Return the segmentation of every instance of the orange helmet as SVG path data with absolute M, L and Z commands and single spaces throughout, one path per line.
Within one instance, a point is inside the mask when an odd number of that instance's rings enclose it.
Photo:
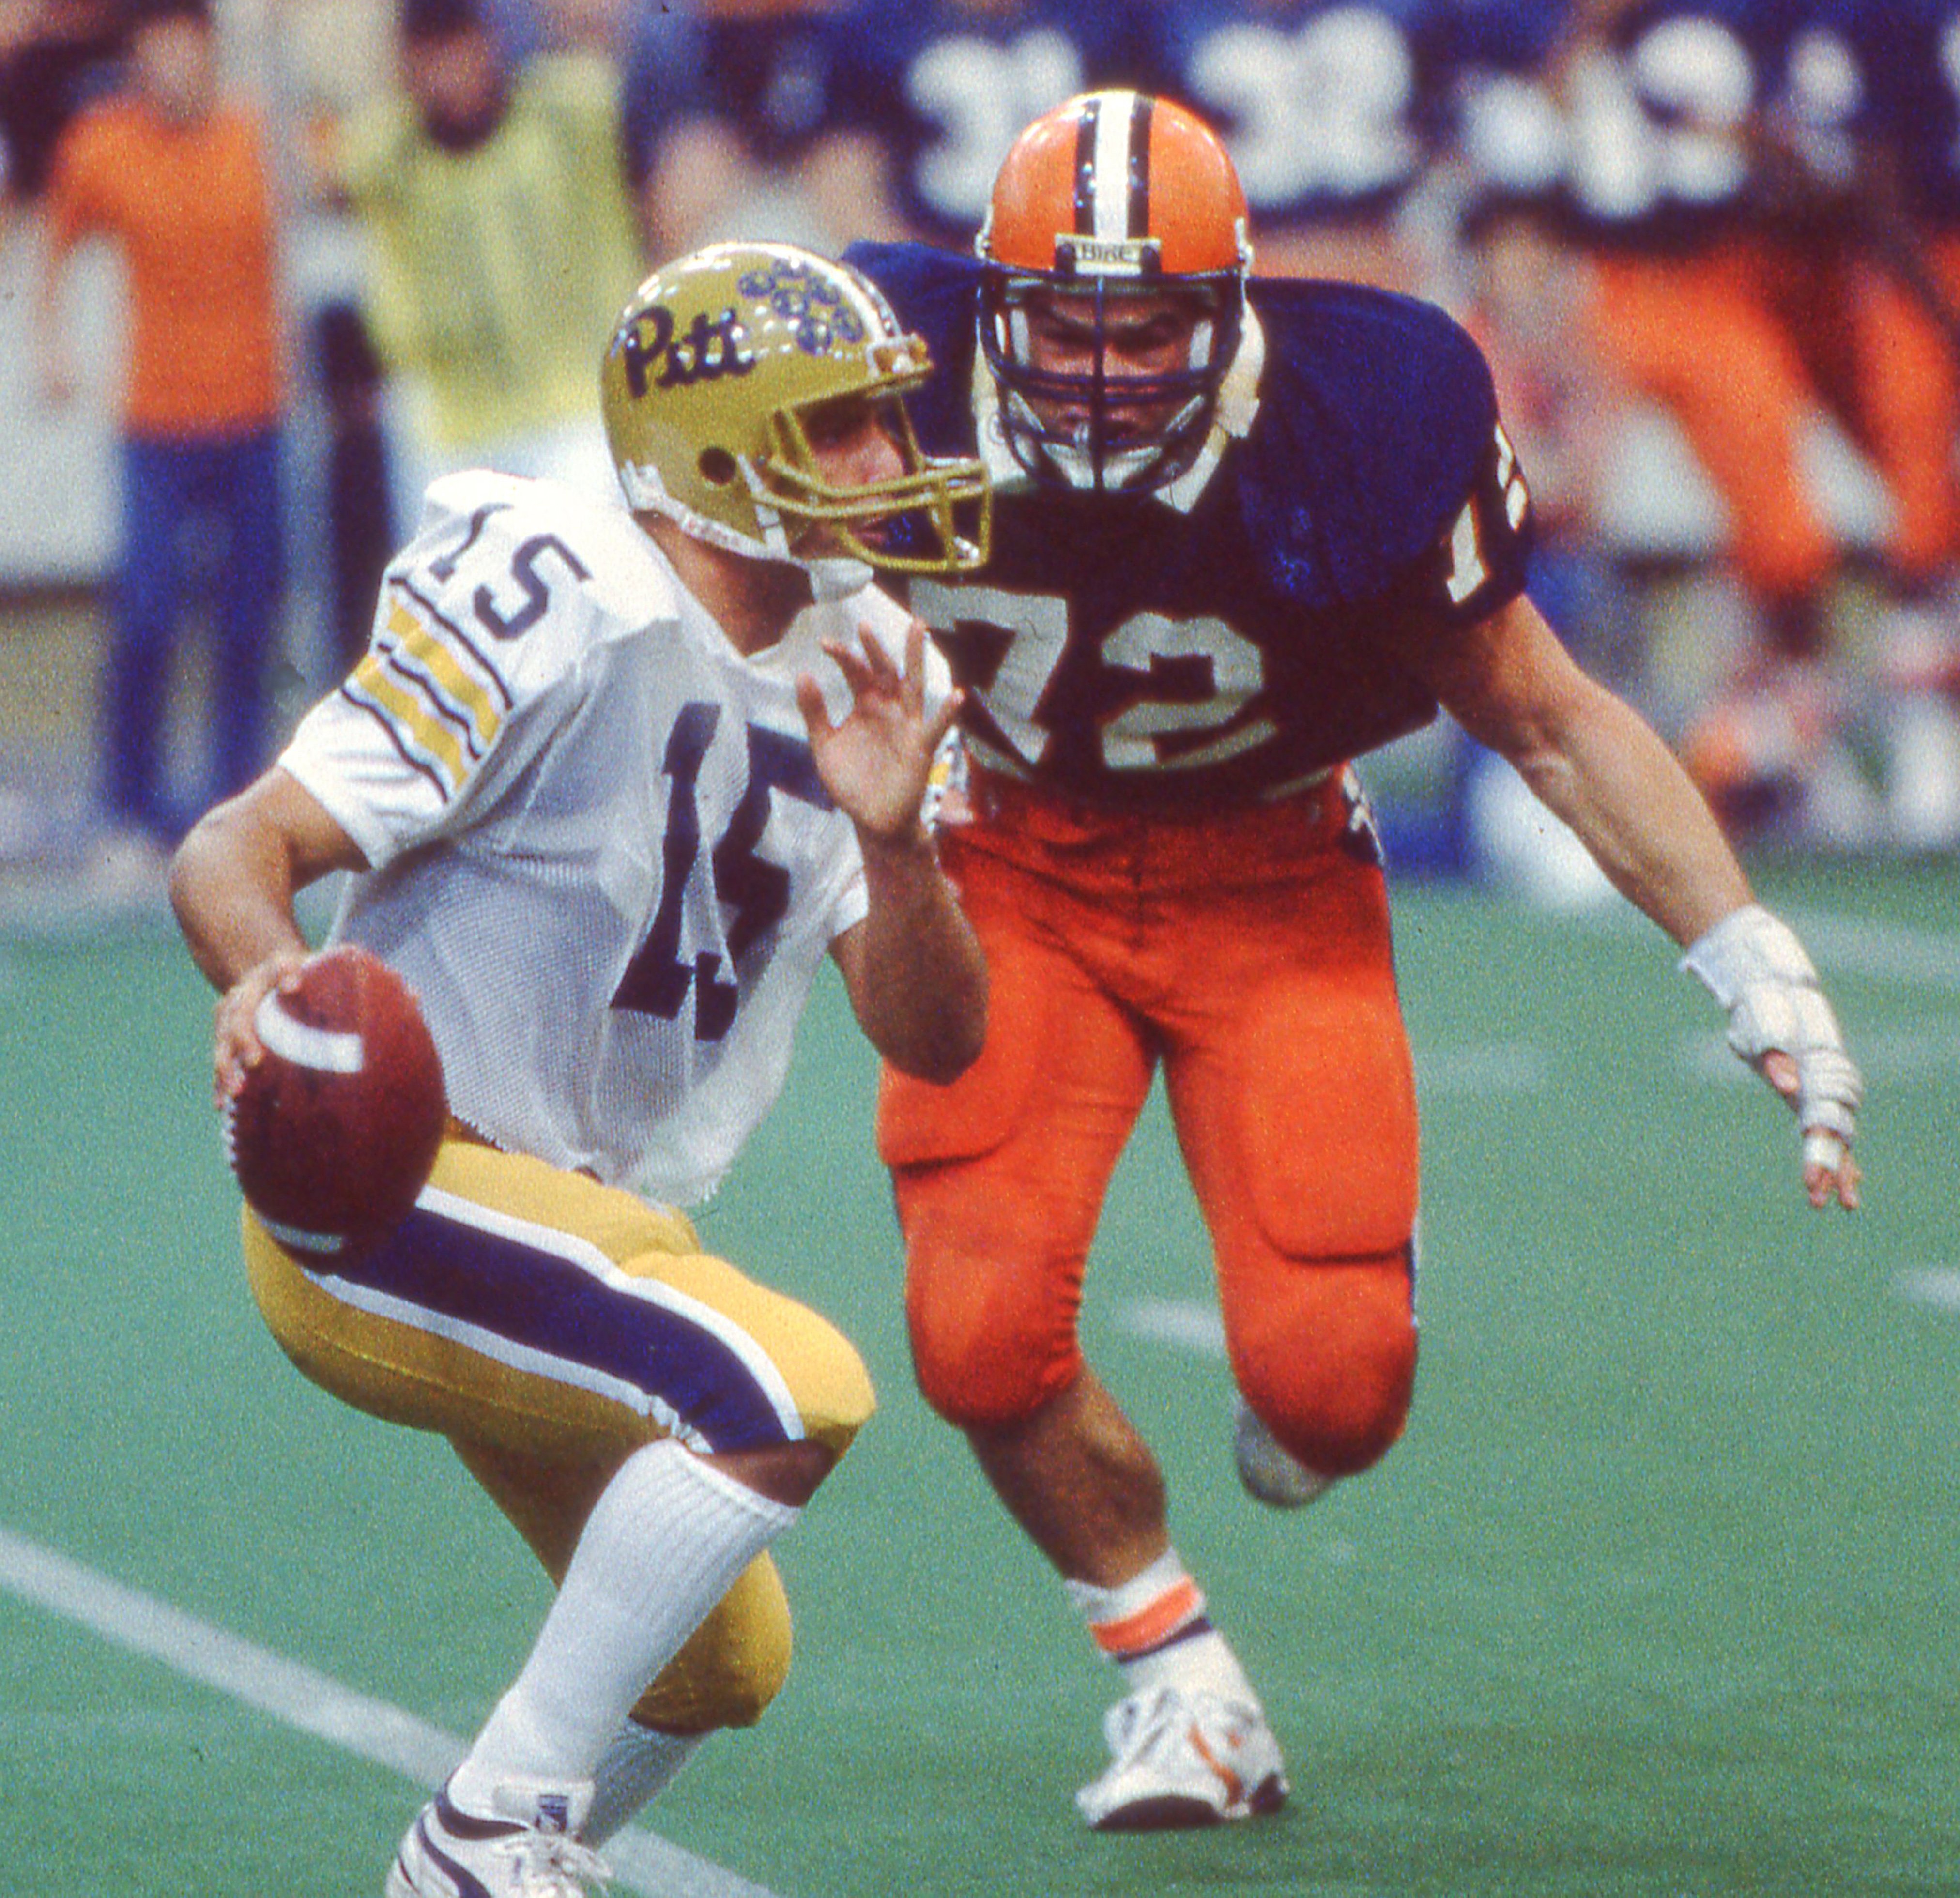
M 976 247 L 984 263 L 981 337 L 999 392 L 1007 440 L 1017 461 L 1036 478 L 1103 491 L 1143 491 L 1167 484 L 1192 464 L 1208 437 L 1219 388 L 1238 348 L 1251 259 L 1246 200 L 1231 160 L 1216 135 L 1185 107 L 1133 91 L 1106 91 L 1073 97 L 1023 131 L 1001 167 Z M 1110 360 L 1107 323 L 1122 299 L 1147 297 L 1188 310 L 1192 336 L 1182 366 L 1140 375 Z M 1059 297 L 1092 316 L 1096 342 L 1091 365 L 1060 369 L 1045 361 L 1026 317 L 1032 301 Z

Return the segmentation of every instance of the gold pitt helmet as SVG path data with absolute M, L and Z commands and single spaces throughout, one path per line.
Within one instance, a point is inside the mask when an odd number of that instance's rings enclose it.
M 966 571 L 985 560 L 991 513 L 987 476 L 977 460 L 928 457 L 919 447 L 902 397 L 923 382 L 932 367 L 923 339 L 903 332 L 883 294 L 851 267 L 788 244 L 733 242 L 715 244 L 661 266 L 641 283 L 618 321 L 600 372 L 602 405 L 609 447 L 630 507 L 667 516 L 698 538 L 741 554 L 801 564 L 794 545 L 806 524 L 829 523 L 849 558 L 892 571 Z M 858 487 L 838 487 L 822 476 L 803 424 L 812 409 L 852 399 L 883 405 L 904 472 Z

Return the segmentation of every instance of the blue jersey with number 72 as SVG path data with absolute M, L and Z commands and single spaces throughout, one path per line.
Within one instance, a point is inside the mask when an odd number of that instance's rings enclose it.
M 1255 280 L 1233 404 L 1257 403 L 1244 434 L 1225 438 L 1215 466 L 1159 495 L 1093 495 L 1017 478 L 994 437 L 988 377 L 975 378 L 976 265 L 923 246 L 858 245 L 846 255 L 883 288 L 904 323 L 924 334 L 939 370 L 912 403 L 915 425 L 933 450 L 991 454 L 998 481 L 991 564 L 969 580 L 915 580 L 910 598 L 967 691 L 966 736 L 979 761 L 1102 804 L 1186 809 L 1259 797 L 1424 725 L 1438 709 L 1426 687 L 1397 659 L 1396 626 L 1413 618 L 1468 625 L 1522 591 L 1530 531 L 1529 500 L 1481 353 L 1462 329 L 1434 307 L 1381 291 L 1330 282 Z

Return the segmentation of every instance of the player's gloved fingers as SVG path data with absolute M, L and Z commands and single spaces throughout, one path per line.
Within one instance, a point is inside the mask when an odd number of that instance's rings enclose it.
M 1848 1114 L 1854 1113 L 1863 1101 L 1863 1086 L 1861 1073 L 1854 1061 L 1839 1047 L 1818 1047 L 1799 1057 L 1799 1065 L 1805 1102 L 1833 1103 Z
M 1820 1132 L 1807 1137 L 1804 1144 L 1803 1183 L 1812 1207 L 1822 1210 L 1834 1199 L 1847 1210 L 1856 1210 L 1862 1203 L 1862 1173 L 1856 1161 L 1843 1143 L 1831 1134 Z
M 1850 1058 L 1821 1050 L 1796 1067 L 1802 1080 L 1797 1090 L 1797 1124 L 1801 1127 L 1824 1127 L 1848 1140 L 1858 1121 L 1858 1104 L 1864 1095 L 1864 1088 Z
M 1814 1205 L 1822 1206 L 1834 1195 L 1848 1208 L 1858 1204 L 1860 1172 L 1849 1151 L 1863 1090 L 1861 1076 L 1845 1049 L 1842 1032 L 1806 952 L 1787 925 L 1758 905 L 1749 905 L 1725 917 L 1691 946 L 1681 965 L 1701 981 L 1729 1014 L 1727 1041 L 1732 1051 L 1759 1073 L 1793 1107 L 1802 1131 L 1805 1187 Z

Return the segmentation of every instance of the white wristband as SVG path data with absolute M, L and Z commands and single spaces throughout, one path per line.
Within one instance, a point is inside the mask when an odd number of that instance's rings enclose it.
M 1818 984 L 1817 971 L 1801 943 L 1786 924 L 1760 904 L 1751 904 L 1732 912 L 1691 944 L 1679 962 L 1680 969 L 1698 978 L 1724 1009 L 1732 1009 L 1748 987 L 1764 981 Z

